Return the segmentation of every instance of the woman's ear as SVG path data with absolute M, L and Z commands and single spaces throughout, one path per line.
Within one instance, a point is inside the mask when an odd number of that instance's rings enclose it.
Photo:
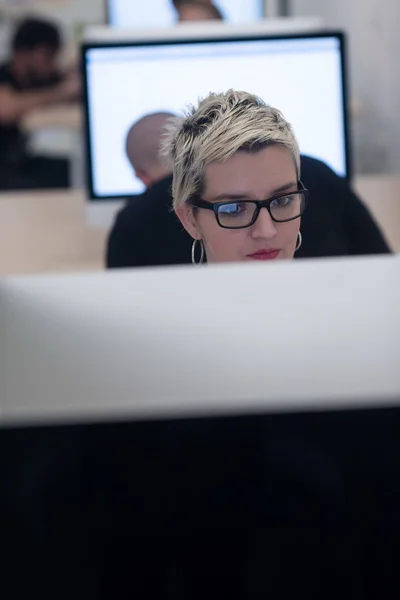
M 182 224 L 185 229 L 193 239 L 198 240 L 202 237 L 199 230 L 193 207 L 192 207 L 185 203 L 181 206 L 176 208 L 175 212 Z

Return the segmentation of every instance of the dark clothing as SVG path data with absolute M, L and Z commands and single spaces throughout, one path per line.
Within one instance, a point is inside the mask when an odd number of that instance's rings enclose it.
M 302 218 L 301 228 L 303 240 L 302 246 L 296 254 L 298 258 L 390 253 L 390 250 L 382 234 L 368 210 L 350 188 L 347 182 L 335 174 L 327 165 L 313 158 L 302 156 L 302 182 L 309 191 L 309 203 L 306 211 Z M 185 230 L 172 210 L 171 183 L 173 178 L 169 177 L 151 187 L 142 195 L 131 199 L 118 215 L 109 238 L 106 261 L 108 268 L 117 268 L 191 263 L 192 240 Z
M 141 195 L 130 199 L 127 204 L 118 215 L 109 239 L 107 253 L 107 268 L 116 268 L 142 266 L 151 266 L 189 263 L 191 259 L 191 246 L 193 241 L 182 225 L 172 209 L 172 198 L 171 193 L 172 177 L 168 177 L 150 187 Z
M 309 157 L 302 156 L 302 181 L 309 192 L 309 204 L 302 218 L 301 227 L 303 240 L 301 248 L 296 254 L 297 258 L 310 257 L 380 254 L 390 253 L 390 249 L 382 233 L 368 209 L 352 190 L 346 180 L 338 176 L 325 164 Z
M 0 189 L 6 190 L 21 189 L 69 187 L 69 160 L 60 158 L 56 159 L 30 155 L 27 148 L 28 138 L 21 130 L 18 124 L 0 124 Z M 29 84 L 22 85 L 15 77 L 9 64 L 0 66 L 0 87 L 9 87 L 16 92 L 34 92 L 50 88 L 60 83 L 62 76 L 56 73 L 49 79 L 45 81 L 33 81 Z
M 24 160 L 18 167 L 10 168 L 2 168 L 0 165 L 0 190 L 6 191 L 19 190 L 46 189 L 61 189 L 68 188 L 70 184 L 70 164 L 68 159 L 60 158 L 54 158 L 43 156 L 28 156 Z
M 17 124 L 0 124 L 0 167 L 14 166 L 20 163 L 25 154 L 26 138 L 20 129 Z M 22 91 L 18 83 L 13 75 L 9 64 L 0 66 L 0 87 L 6 86 L 12 88 L 13 91 Z
M 0 159 L 0 165 L 16 166 L 22 163 L 26 157 L 26 147 L 27 139 L 17 124 L 0 124 L 0 146 L 1 150 Z M 40 91 L 57 85 L 61 80 L 61 75 L 55 74 L 51 79 L 44 81 L 36 81 L 29 84 L 21 84 L 15 77 L 12 71 L 10 64 L 5 64 L 0 67 L 0 87 L 9 87 L 15 92 L 27 92 Z

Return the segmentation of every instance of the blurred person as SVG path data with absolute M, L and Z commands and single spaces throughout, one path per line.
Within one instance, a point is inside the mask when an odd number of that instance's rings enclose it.
M 223 15 L 219 9 L 210 1 L 204 0 L 174 0 L 174 5 L 178 14 L 178 22 L 197 21 L 220 20 L 224 19 Z
M 291 233 L 289 249 L 285 247 L 285 252 L 291 254 L 296 247 L 295 258 L 375 254 L 388 253 L 390 250 L 381 232 L 365 206 L 350 188 L 346 180 L 340 177 L 324 163 L 311 157 L 300 156 L 301 180 L 305 188 L 309 190 L 308 206 L 301 219 L 301 236 L 295 234 L 299 231 L 300 217 L 286 223 L 275 223 L 267 211 L 261 210 L 261 223 L 269 230 L 276 246 L 275 229 L 289 228 Z M 123 268 L 180 264 L 186 264 L 198 261 L 201 254 L 199 231 L 195 231 L 196 241 L 182 225 L 173 211 L 172 184 L 172 167 L 162 166 L 165 177 L 141 196 L 132 199 L 118 215 L 109 237 L 106 259 L 107 268 Z M 233 173 L 223 173 L 222 183 L 234 184 L 235 178 L 239 180 L 238 186 L 251 185 L 259 179 L 264 180 L 264 159 L 269 156 L 269 150 L 277 150 L 280 159 L 283 153 L 295 189 L 298 166 L 297 160 L 284 145 L 265 143 L 266 152 L 238 153 L 228 165 L 211 164 L 211 170 L 222 170 L 234 162 Z M 218 122 L 213 122 L 210 114 L 204 116 L 204 121 L 193 108 L 193 114 L 174 121 L 175 135 L 182 147 L 187 148 L 188 154 L 181 154 L 180 159 L 187 162 L 187 177 L 196 176 L 192 171 L 191 160 L 197 160 L 203 143 L 208 146 L 214 127 L 219 127 Z M 224 151 L 230 126 L 233 134 L 247 135 L 247 121 L 246 112 L 239 101 L 239 94 L 237 112 L 229 113 L 232 118 L 223 132 L 219 129 L 220 138 L 213 139 L 213 152 Z M 242 236 L 250 235 L 256 225 L 244 229 L 232 230 L 220 228 L 211 210 L 195 209 L 200 219 L 210 217 L 214 234 L 224 236 L 225 251 L 233 260 L 231 240 L 238 240 Z M 279 128 L 280 116 L 277 123 L 269 122 L 272 129 L 268 130 L 264 117 L 270 109 L 261 102 L 253 106 L 253 118 L 258 125 L 257 134 L 263 139 L 268 135 L 283 135 Z M 154 142 L 153 150 L 157 165 L 161 160 L 156 149 L 160 148 L 167 118 L 161 128 L 153 128 Z M 141 151 L 140 139 L 130 136 L 130 145 L 137 145 L 137 152 Z M 246 168 L 236 172 L 235 160 L 246 164 Z M 176 186 L 184 171 L 176 172 Z M 180 210 L 191 210 L 184 201 Z M 263 242 L 268 247 L 273 242 L 268 239 Z M 238 217 L 227 214 L 225 218 L 233 219 Z M 221 127 L 225 121 L 220 113 Z M 258 245 L 263 240 L 256 237 Z M 210 100 L 210 112 L 212 104 L 213 95 Z M 170 151 L 173 142 L 170 136 Z
M 174 114 L 166 112 L 148 114 L 132 125 L 126 137 L 126 154 L 133 169 L 146 188 L 143 194 L 130 198 L 126 205 L 118 214 L 108 240 L 106 261 L 109 268 L 116 268 L 138 266 L 153 264 L 174 264 L 182 261 L 182 256 L 190 251 L 190 239 L 172 209 L 171 194 L 172 181 L 171 170 L 160 157 L 160 148 L 162 136 L 167 122 Z
M 58 68 L 58 56 L 62 46 L 60 33 L 55 25 L 41 19 L 29 18 L 20 23 L 13 36 L 10 61 L 0 66 L 0 186 L 4 189 L 46 187 L 68 187 L 68 161 L 63 159 L 51 159 L 31 156 L 29 152 L 27 136 L 21 131 L 21 122 L 25 115 L 32 110 L 75 99 L 80 95 L 80 82 L 77 74 L 63 75 Z
M 166 124 L 170 118 L 174 117 L 173 113 L 165 112 L 159 112 L 146 115 L 133 124 L 129 130 L 126 139 L 126 155 L 134 171 L 137 178 L 148 188 L 160 181 L 170 174 L 170 170 L 160 159 L 160 140 Z

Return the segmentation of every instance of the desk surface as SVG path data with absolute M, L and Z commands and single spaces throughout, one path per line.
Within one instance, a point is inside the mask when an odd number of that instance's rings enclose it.
M 107 235 L 107 230 L 89 228 L 86 221 L 84 194 L 80 192 L 60 192 L 42 191 L 44 192 L 4 194 L 0 196 L 0 276 L 34 273 L 68 272 L 103 269 L 104 252 Z M 370 176 L 357 178 L 355 187 L 372 212 L 382 228 L 394 250 L 400 253 L 400 175 L 392 176 Z
M 368 207 L 383 231 L 390 246 L 396 253 L 400 253 L 400 174 L 395 175 L 380 175 L 360 176 L 355 179 L 355 190 Z
M 0 275 L 69 272 L 102 269 L 107 231 L 98 229 L 92 229 L 87 226 L 86 220 L 84 196 L 83 192 L 62 192 L 42 191 L 42 192 L 0 195 Z
M 44 130 L 51 129 L 81 130 L 83 121 L 83 110 L 81 105 L 77 103 L 58 105 L 35 110 L 28 113 L 24 118 L 22 124 L 23 129 L 29 133 L 33 133 Z

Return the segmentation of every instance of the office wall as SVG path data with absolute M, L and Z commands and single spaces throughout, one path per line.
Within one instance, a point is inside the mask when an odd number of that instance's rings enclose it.
M 2 0 L 0 0 L 0 11 L 11 16 L 17 16 L 22 13 L 32 11 L 41 11 L 60 20 L 68 25 L 76 21 L 89 22 L 93 23 L 98 22 L 103 22 L 105 18 L 105 8 L 106 0 L 27 0 L 16 2 L 10 0 L 6 3 Z
M 360 115 L 353 120 L 353 138 L 357 171 L 362 172 L 400 172 L 400 71 L 399 67 L 400 47 L 399 25 L 400 21 L 400 0 L 291 0 L 292 15 L 323 15 L 328 26 L 337 27 L 347 30 L 350 36 L 350 68 L 352 97 L 360 106 Z
M 70 24 L 75 22 L 90 23 L 103 23 L 105 20 L 105 0 L 70 0 L 58 3 L 56 3 L 52 8 L 48 2 L 35 2 L 41 10 L 45 9 L 47 12 L 51 12 L 57 17 Z

